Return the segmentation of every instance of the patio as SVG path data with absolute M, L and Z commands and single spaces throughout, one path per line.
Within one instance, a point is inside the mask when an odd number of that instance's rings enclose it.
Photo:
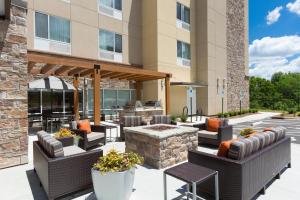
M 279 120 L 265 119 L 253 128 L 258 129 L 271 126 L 281 125 L 287 127 L 287 135 L 292 136 L 292 168 L 285 171 L 282 175 L 280 180 L 275 180 L 270 187 L 266 189 L 266 194 L 258 197 L 258 199 L 270 199 L 274 200 L 285 199 L 298 199 L 300 192 L 294 187 L 290 187 L 297 184 L 300 177 L 300 164 L 299 160 L 300 152 L 300 147 L 299 142 L 300 136 L 299 132 L 300 128 L 300 120 Z M 29 164 L 21 166 L 5 169 L 0 171 L 0 186 L 2 189 L 2 198 L 7 200 L 20 199 L 47 199 L 42 187 L 40 187 L 38 178 L 33 171 L 32 160 L 32 141 L 36 140 L 36 136 L 29 136 Z M 158 200 L 163 199 L 163 170 L 157 170 L 142 166 L 138 166 L 134 184 L 134 191 L 130 200 Z M 181 199 L 185 199 L 184 194 L 185 190 L 184 183 L 172 178 L 168 178 L 168 193 L 170 198 L 178 200 Z M 266 112 L 255 116 L 249 117 L 247 122 L 244 122 L 245 119 L 240 119 L 240 123 L 234 125 L 234 132 L 236 133 L 241 129 L 245 127 L 249 127 L 261 117 L 268 115 Z M 114 148 L 120 151 L 124 151 L 125 147 L 124 143 L 118 142 L 113 142 L 101 147 L 105 153 L 112 148 Z M 96 199 L 91 190 L 89 193 L 84 195 L 80 193 L 66 198 L 67 199 L 92 199 L 92 200 Z M 208 148 L 199 147 L 199 150 L 207 152 L 214 153 L 216 150 Z M 233 121 L 231 119 L 231 123 L 235 123 L 239 120 Z M 252 120 L 256 118 L 257 120 Z

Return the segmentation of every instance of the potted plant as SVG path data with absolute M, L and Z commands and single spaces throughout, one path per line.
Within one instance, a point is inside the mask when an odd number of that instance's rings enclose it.
M 79 141 L 84 138 L 81 137 L 81 136 L 74 134 L 73 137 L 73 142 L 75 146 L 79 146 Z
M 92 170 L 91 169 L 94 190 L 96 196 L 98 200 L 129 200 L 132 192 L 136 165 L 143 163 L 143 158 L 136 154 L 131 152 L 129 153 L 120 153 L 115 150 L 110 150 L 106 156 L 100 157 L 98 161 L 94 164 Z
M 171 124 L 173 125 L 177 125 L 177 116 L 173 115 L 171 117 Z
M 250 134 L 254 133 L 256 131 L 251 128 L 246 128 L 240 131 L 240 136 L 245 137 L 246 137 Z
M 54 134 L 54 138 L 58 139 L 57 140 L 61 141 L 64 147 L 66 146 L 70 146 L 74 144 L 73 138 L 74 136 L 71 130 L 70 130 L 66 128 L 61 128 L 59 131 Z
M 188 117 L 188 116 L 184 114 L 183 113 L 180 117 L 181 122 L 185 123 L 187 121 Z

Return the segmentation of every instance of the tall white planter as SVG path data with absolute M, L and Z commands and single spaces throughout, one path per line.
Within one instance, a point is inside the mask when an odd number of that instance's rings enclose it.
M 97 200 L 129 200 L 132 192 L 134 180 L 135 171 L 135 167 L 131 169 L 123 172 L 109 172 L 102 175 L 99 171 L 92 169 L 92 177 L 94 190 L 97 198 Z

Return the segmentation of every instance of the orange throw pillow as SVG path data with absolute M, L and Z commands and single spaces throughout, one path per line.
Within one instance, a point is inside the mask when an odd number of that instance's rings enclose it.
M 89 120 L 80 120 L 78 123 L 78 129 L 85 131 L 88 133 L 91 133 L 91 129 L 90 122 Z
M 207 127 L 207 131 L 216 132 L 217 132 L 219 127 L 220 127 L 220 123 L 221 123 L 220 119 L 216 118 L 212 118 L 208 119 Z
M 218 150 L 217 156 L 222 157 L 227 157 L 231 143 L 239 139 L 231 139 L 233 140 L 224 141 L 220 143 Z

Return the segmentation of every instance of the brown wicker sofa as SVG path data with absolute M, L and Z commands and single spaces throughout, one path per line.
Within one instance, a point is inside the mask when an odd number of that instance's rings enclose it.
M 224 200 L 248 200 L 253 198 L 260 193 L 264 194 L 267 185 L 275 178 L 279 178 L 282 171 L 287 167 L 291 168 L 291 140 L 288 136 L 271 144 L 241 160 L 235 160 L 206 153 L 197 151 L 189 151 L 188 156 L 188 161 L 208 168 L 213 169 L 219 172 L 219 184 L 220 198 Z M 199 185 L 197 193 L 204 193 L 212 195 L 214 194 L 214 182 L 209 180 L 206 182 Z
M 34 170 L 40 179 L 40 183 L 43 187 L 49 199 L 53 199 L 64 196 L 71 193 L 90 188 L 92 187 L 91 170 L 92 166 L 103 154 L 103 150 L 95 150 L 87 152 L 75 146 L 62 147 L 62 146 L 61 142 L 52 140 L 54 139 L 47 139 L 54 141 L 55 147 L 50 151 L 54 152 L 55 156 L 51 155 L 45 146 L 45 142 L 40 140 L 33 142 L 33 158 Z M 62 149 L 62 151 L 57 149 Z

